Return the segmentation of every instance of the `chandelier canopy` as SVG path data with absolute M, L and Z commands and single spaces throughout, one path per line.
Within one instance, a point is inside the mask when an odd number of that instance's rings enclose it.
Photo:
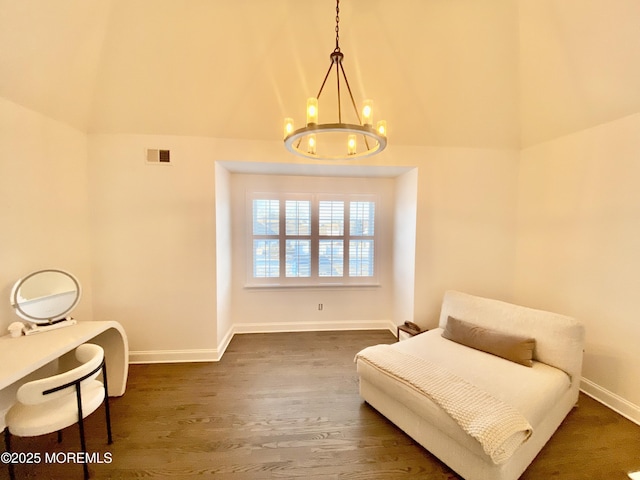
M 312 97 L 307 100 L 306 117 L 306 126 L 298 129 L 294 128 L 293 118 L 284 118 L 284 140 L 285 146 L 290 152 L 304 157 L 316 159 L 350 159 L 367 157 L 379 153 L 385 149 L 387 144 L 387 129 L 385 120 L 379 120 L 374 128 L 373 119 L 373 101 L 365 100 L 361 111 L 359 111 L 353 96 L 342 62 L 344 57 L 339 45 L 339 0 L 336 0 L 335 48 L 330 55 L 331 63 L 316 97 Z M 330 123 L 320 123 L 318 101 L 334 66 L 336 71 L 337 101 L 337 121 Z M 351 103 L 358 123 L 343 123 L 341 100 L 341 75 L 348 92 Z

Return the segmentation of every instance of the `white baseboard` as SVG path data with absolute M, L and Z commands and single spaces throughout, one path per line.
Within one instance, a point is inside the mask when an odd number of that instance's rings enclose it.
M 295 322 L 261 323 L 245 323 L 235 324 L 233 328 L 234 334 L 257 333 L 296 332 L 313 331 L 337 331 L 360 330 L 388 330 L 395 334 L 396 332 L 396 325 L 392 322 L 387 320 L 373 321 L 358 321 L 316 322 Z
M 143 351 L 129 351 L 129 364 L 135 364 L 160 363 L 175 363 L 198 362 L 209 362 L 219 360 L 219 355 L 217 349 L 190 349 L 186 350 L 165 350 Z
M 276 323 L 247 323 L 234 325 L 221 340 L 216 349 L 165 350 L 143 351 L 129 351 L 129 364 L 168 363 L 206 362 L 215 362 L 220 360 L 235 334 L 291 332 L 314 331 L 376 330 L 388 330 L 396 335 L 396 326 L 392 321 L 365 321 L 302 323 L 292 323 L 288 322 Z
M 222 357 L 226 350 L 234 335 L 234 331 L 233 327 L 230 327 L 227 332 L 218 344 L 217 348 L 217 352 L 218 356 L 216 361 L 219 361 Z
M 628 419 L 637 424 L 640 425 L 640 406 L 634 404 L 600 386 L 585 378 L 582 378 L 581 383 L 581 391 Z

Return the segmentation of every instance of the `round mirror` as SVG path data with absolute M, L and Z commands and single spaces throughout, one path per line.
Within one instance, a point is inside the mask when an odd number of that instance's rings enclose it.
M 17 281 L 11 292 L 11 304 L 16 310 L 17 315 L 24 319 L 37 324 L 48 324 L 64 319 L 67 315 L 79 302 L 81 290 L 78 280 L 71 274 L 61 270 L 47 269 L 34 272 Z

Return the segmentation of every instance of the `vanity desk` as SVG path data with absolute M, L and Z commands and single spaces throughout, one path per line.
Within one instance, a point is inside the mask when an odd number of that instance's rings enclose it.
M 30 322 L 30 329 L 18 321 L 8 327 L 11 333 L 0 337 L 0 429 L 4 429 L 4 416 L 15 400 L 15 394 L 20 385 L 27 381 L 56 373 L 49 370 L 66 371 L 76 359 L 73 353 L 78 346 L 85 343 L 97 344 L 103 348 L 107 370 L 109 396 L 122 396 L 125 391 L 128 373 L 129 354 L 127 336 L 121 324 L 114 321 L 71 321 L 63 326 L 59 322 L 57 328 L 51 326 L 64 319 L 78 302 L 81 294 L 80 284 L 74 276 L 67 272 L 49 269 L 32 273 L 17 282 L 12 292 L 11 303 L 16 310 L 16 314 Z
M 66 327 L 32 335 L 13 338 L 9 335 L 0 337 L 0 428 L 4 429 L 4 412 L 10 405 L 1 405 L 8 400 L 2 393 L 7 393 L 9 397 L 13 397 L 16 388 L 14 384 L 22 383 L 21 380 L 40 369 L 74 351 L 76 347 L 84 343 L 92 343 L 103 346 L 107 368 L 109 396 L 121 396 L 125 393 L 128 371 L 128 344 L 126 334 L 122 326 L 116 321 L 85 321 Z
M 107 366 L 110 396 L 121 396 L 125 392 L 128 369 L 128 347 L 126 335 L 123 328 L 117 321 L 86 321 L 62 328 L 32 335 L 13 338 L 9 335 L 0 337 L 0 391 L 40 368 L 70 352 L 83 343 L 93 343 L 99 345 L 104 349 Z

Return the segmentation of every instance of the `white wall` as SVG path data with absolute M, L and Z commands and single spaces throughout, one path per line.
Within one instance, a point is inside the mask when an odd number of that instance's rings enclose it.
M 393 246 L 393 279 L 392 283 L 394 312 L 393 318 L 396 325 L 409 321 L 414 321 L 415 289 L 416 227 L 418 191 L 418 169 L 415 168 L 396 178 L 395 185 L 394 239 Z
M 515 229 L 519 151 L 510 150 L 422 147 L 389 147 L 383 155 L 358 164 L 353 168 L 398 168 L 395 189 L 402 188 L 403 192 L 396 195 L 396 210 L 402 208 L 403 196 L 415 194 L 416 212 L 404 212 L 405 217 L 395 220 L 394 242 L 398 241 L 399 229 L 402 225 L 414 229 L 415 254 L 395 255 L 392 275 L 397 275 L 404 269 L 415 272 L 415 282 L 411 282 L 412 293 L 394 291 L 391 296 L 388 316 L 397 324 L 410 319 L 425 327 L 436 326 L 443 293 L 448 289 L 457 289 L 508 300 L 512 300 L 515 251 Z M 324 317 L 318 318 L 317 303 L 325 303 L 313 291 L 299 294 L 295 304 L 303 307 L 290 313 L 296 315 L 309 314 L 312 321 L 327 321 L 327 311 L 321 312 Z M 368 318 L 356 309 L 351 313 L 341 308 L 339 315 L 343 321 L 348 318 Z M 337 293 L 345 298 L 337 304 L 353 307 L 359 303 L 350 302 L 352 293 Z M 247 316 L 234 314 L 235 321 L 247 321 L 256 314 L 247 311 Z M 286 160 L 294 164 L 300 163 L 296 158 L 275 154 L 278 160 Z M 263 150 L 261 154 L 254 154 L 252 158 L 270 159 L 270 152 Z M 327 171 L 349 167 L 322 165 Z M 254 306 L 242 304 L 244 309 L 258 308 Z M 406 302 L 414 302 L 408 312 Z M 315 306 L 316 310 L 308 311 L 307 305 Z M 234 306 L 241 303 L 234 299 Z
M 89 207 L 87 191 L 87 147 L 85 134 L 0 97 L 0 217 L 2 224 L 0 231 L 0 334 L 4 334 L 8 325 L 14 321 L 19 321 L 9 303 L 11 288 L 19 278 L 33 271 L 45 268 L 59 268 L 67 270 L 77 276 L 83 288 L 83 296 L 73 315 L 76 319 L 93 320 L 91 269 L 91 255 L 89 237 Z
M 231 176 L 228 170 L 217 161 L 215 167 L 215 199 L 216 221 L 216 241 L 215 245 L 216 255 L 216 294 L 217 358 L 220 358 L 233 335 L 233 321 L 231 308 L 233 269 L 232 261 L 233 241 L 231 233 L 232 229 L 231 206 Z
M 232 174 L 232 209 L 234 248 L 233 308 L 234 326 L 237 332 L 261 331 L 328 330 L 352 328 L 388 328 L 393 325 L 392 247 L 394 226 L 394 180 L 387 178 L 358 178 L 280 175 L 258 175 Z M 370 193 L 378 195 L 376 232 L 379 237 L 376 246 L 377 268 L 379 286 L 338 288 L 331 287 L 277 288 L 247 288 L 248 257 L 246 203 L 247 193 L 252 191 L 330 193 L 347 191 L 351 193 Z M 318 309 L 319 304 L 323 304 L 323 310 Z
M 515 250 L 514 246 L 517 194 L 518 152 L 509 150 L 457 149 L 404 149 L 406 158 L 417 156 L 418 174 L 418 189 L 414 321 L 425 327 L 436 327 L 443 294 L 446 289 L 456 289 L 479 295 L 511 301 Z
M 237 241 L 222 230 L 234 215 L 224 203 L 230 193 L 228 179 L 243 171 L 294 171 L 303 176 L 305 171 L 342 172 L 349 169 L 367 169 L 370 175 L 399 176 L 414 168 L 413 179 L 417 205 L 415 255 L 415 271 L 415 305 L 413 318 L 395 318 L 406 306 L 404 297 L 397 296 L 391 287 L 382 295 L 354 299 L 354 291 L 334 291 L 328 303 L 324 292 L 310 291 L 296 292 L 286 297 L 291 307 L 280 315 L 279 322 L 322 322 L 326 327 L 345 328 L 362 322 L 414 320 L 426 326 L 435 323 L 443 291 L 451 287 L 499 297 L 510 296 L 513 267 L 514 226 L 518 152 L 496 150 L 410 147 L 389 147 L 385 153 L 369 161 L 349 162 L 349 166 L 332 163 L 305 162 L 285 152 L 280 142 L 236 141 L 195 137 L 129 135 L 89 135 L 89 181 L 94 272 L 94 307 L 96 316 L 120 321 L 128 332 L 133 361 L 217 359 L 226 344 L 231 325 L 263 323 L 262 328 L 276 321 L 250 311 L 257 302 L 240 297 L 235 286 L 229 299 L 229 275 L 223 272 L 231 268 L 226 253 Z M 170 148 L 173 166 L 148 166 L 144 162 L 146 148 Z M 233 286 L 238 280 L 236 271 L 231 271 Z M 325 310 L 318 312 L 317 303 L 325 303 Z M 265 295 L 241 290 L 242 295 Z M 390 269 L 387 279 L 390 284 L 393 273 Z M 380 308 L 363 308 L 370 303 Z
M 639 294 L 640 284 L 640 160 L 640 113 L 522 150 L 519 184 L 520 197 L 515 288 L 517 300 L 522 303 L 574 316 L 585 322 L 587 335 L 583 374 L 586 379 L 585 389 L 627 415 L 640 421 L 640 350 Z
M 217 354 L 215 165 L 212 159 L 212 140 L 199 138 L 122 135 L 105 136 L 93 135 L 90 139 L 89 181 L 94 269 L 94 308 L 98 316 L 121 322 L 128 334 L 133 361 L 156 361 L 160 351 L 163 360 L 199 360 L 216 358 Z M 172 165 L 150 165 L 145 162 L 147 148 L 171 149 Z

